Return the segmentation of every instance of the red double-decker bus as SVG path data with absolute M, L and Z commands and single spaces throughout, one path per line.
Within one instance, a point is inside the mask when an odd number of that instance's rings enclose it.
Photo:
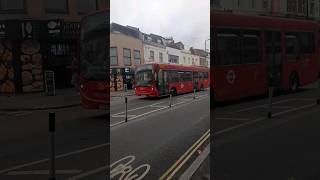
M 109 71 L 107 61 L 107 44 L 109 41 L 107 34 L 109 29 L 108 18 L 109 18 L 108 11 L 104 11 L 89 15 L 83 18 L 81 24 L 81 38 L 80 43 L 81 51 L 80 49 L 79 76 L 80 92 L 82 107 L 90 109 L 107 108 L 109 105 L 109 96 L 108 77 L 107 72 Z
M 209 87 L 209 68 L 203 67 L 196 67 L 186 66 L 167 64 L 144 64 L 136 67 L 135 72 L 135 93 L 139 96 L 144 95 L 152 97 L 167 96 L 171 91 L 175 95 L 183 93 L 193 92 L 194 89 L 199 90 L 205 89 Z
M 276 17 L 256 16 L 240 15 L 227 12 L 211 12 L 211 38 L 213 44 L 211 68 L 212 72 L 212 88 L 214 101 L 222 101 L 251 96 L 266 94 L 269 84 L 278 90 L 287 90 L 296 91 L 299 86 L 307 85 L 316 81 L 319 70 L 319 45 L 317 39 L 319 39 L 319 26 L 316 22 L 309 20 L 302 20 Z

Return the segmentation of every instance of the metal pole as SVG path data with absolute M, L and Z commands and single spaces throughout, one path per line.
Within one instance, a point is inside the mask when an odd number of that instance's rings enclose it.
M 317 103 L 319 106 L 320 102 L 320 71 L 318 74 L 318 92 Z
M 127 107 L 127 97 L 125 97 L 125 122 L 128 122 L 128 118 Z
M 272 104 L 273 88 L 273 79 L 274 78 L 270 77 L 270 81 L 268 89 L 268 96 L 269 94 L 268 99 L 268 118 L 270 119 L 272 116 Z
M 169 106 L 171 109 L 172 105 L 172 93 L 170 91 L 169 98 Z
M 49 115 L 49 129 L 51 141 L 50 144 L 51 144 L 50 153 L 50 176 L 49 180 L 55 180 L 55 133 L 55 114 L 54 112 L 50 112 Z
M 194 87 L 194 94 L 193 99 L 196 99 L 196 89 Z

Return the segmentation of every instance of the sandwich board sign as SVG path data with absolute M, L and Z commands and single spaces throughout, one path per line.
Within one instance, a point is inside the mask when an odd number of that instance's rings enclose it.
M 46 96 L 55 96 L 55 86 L 54 71 L 45 71 L 45 92 Z

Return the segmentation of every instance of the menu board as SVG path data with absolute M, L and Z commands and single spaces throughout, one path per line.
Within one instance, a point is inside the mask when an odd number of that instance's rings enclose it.
M 54 96 L 55 94 L 55 86 L 54 71 L 45 71 L 45 85 L 46 89 L 45 94 L 48 96 Z

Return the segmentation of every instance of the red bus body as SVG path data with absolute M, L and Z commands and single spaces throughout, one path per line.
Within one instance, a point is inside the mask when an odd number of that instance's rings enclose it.
M 283 90 L 288 90 L 294 87 L 294 82 L 298 81 L 299 86 L 307 85 L 316 81 L 319 70 L 318 35 L 318 24 L 309 20 L 301 20 L 275 17 L 255 16 L 249 16 L 229 13 L 227 12 L 211 12 L 211 32 L 213 32 L 213 57 L 211 65 L 212 75 L 212 88 L 214 96 L 214 101 L 223 101 L 258 95 L 266 94 L 271 77 L 276 88 Z M 225 45 L 228 43 L 235 42 L 233 45 Z M 300 50 L 294 50 L 297 46 Z M 300 52 L 295 55 L 295 51 Z M 252 58 L 250 61 L 246 57 Z M 251 63 L 252 59 L 257 59 Z M 237 55 L 229 55 L 231 53 Z
M 145 64 L 145 65 L 136 66 L 135 94 L 139 96 L 143 95 L 152 97 L 156 97 L 169 95 L 170 90 L 175 94 L 179 94 L 193 92 L 195 87 L 198 90 L 208 88 L 210 80 L 209 68 L 201 67 L 191 67 L 178 65 L 166 64 Z M 145 72 L 144 77 L 145 76 L 148 76 L 149 82 L 145 84 L 140 84 L 141 78 L 140 72 Z M 148 72 L 146 72 L 147 68 Z
M 107 34 L 109 26 L 107 23 L 108 14 L 109 10 L 105 11 L 101 11 L 87 16 L 82 19 L 81 26 L 81 40 L 80 44 L 81 48 L 80 59 L 80 63 L 79 67 L 80 71 L 78 77 L 79 88 L 82 106 L 87 109 L 105 109 L 109 107 L 110 99 L 109 93 L 110 91 L 108 79 L 108 72 L 106 59 L 107 59 L 106 53 L 108 38 Z

